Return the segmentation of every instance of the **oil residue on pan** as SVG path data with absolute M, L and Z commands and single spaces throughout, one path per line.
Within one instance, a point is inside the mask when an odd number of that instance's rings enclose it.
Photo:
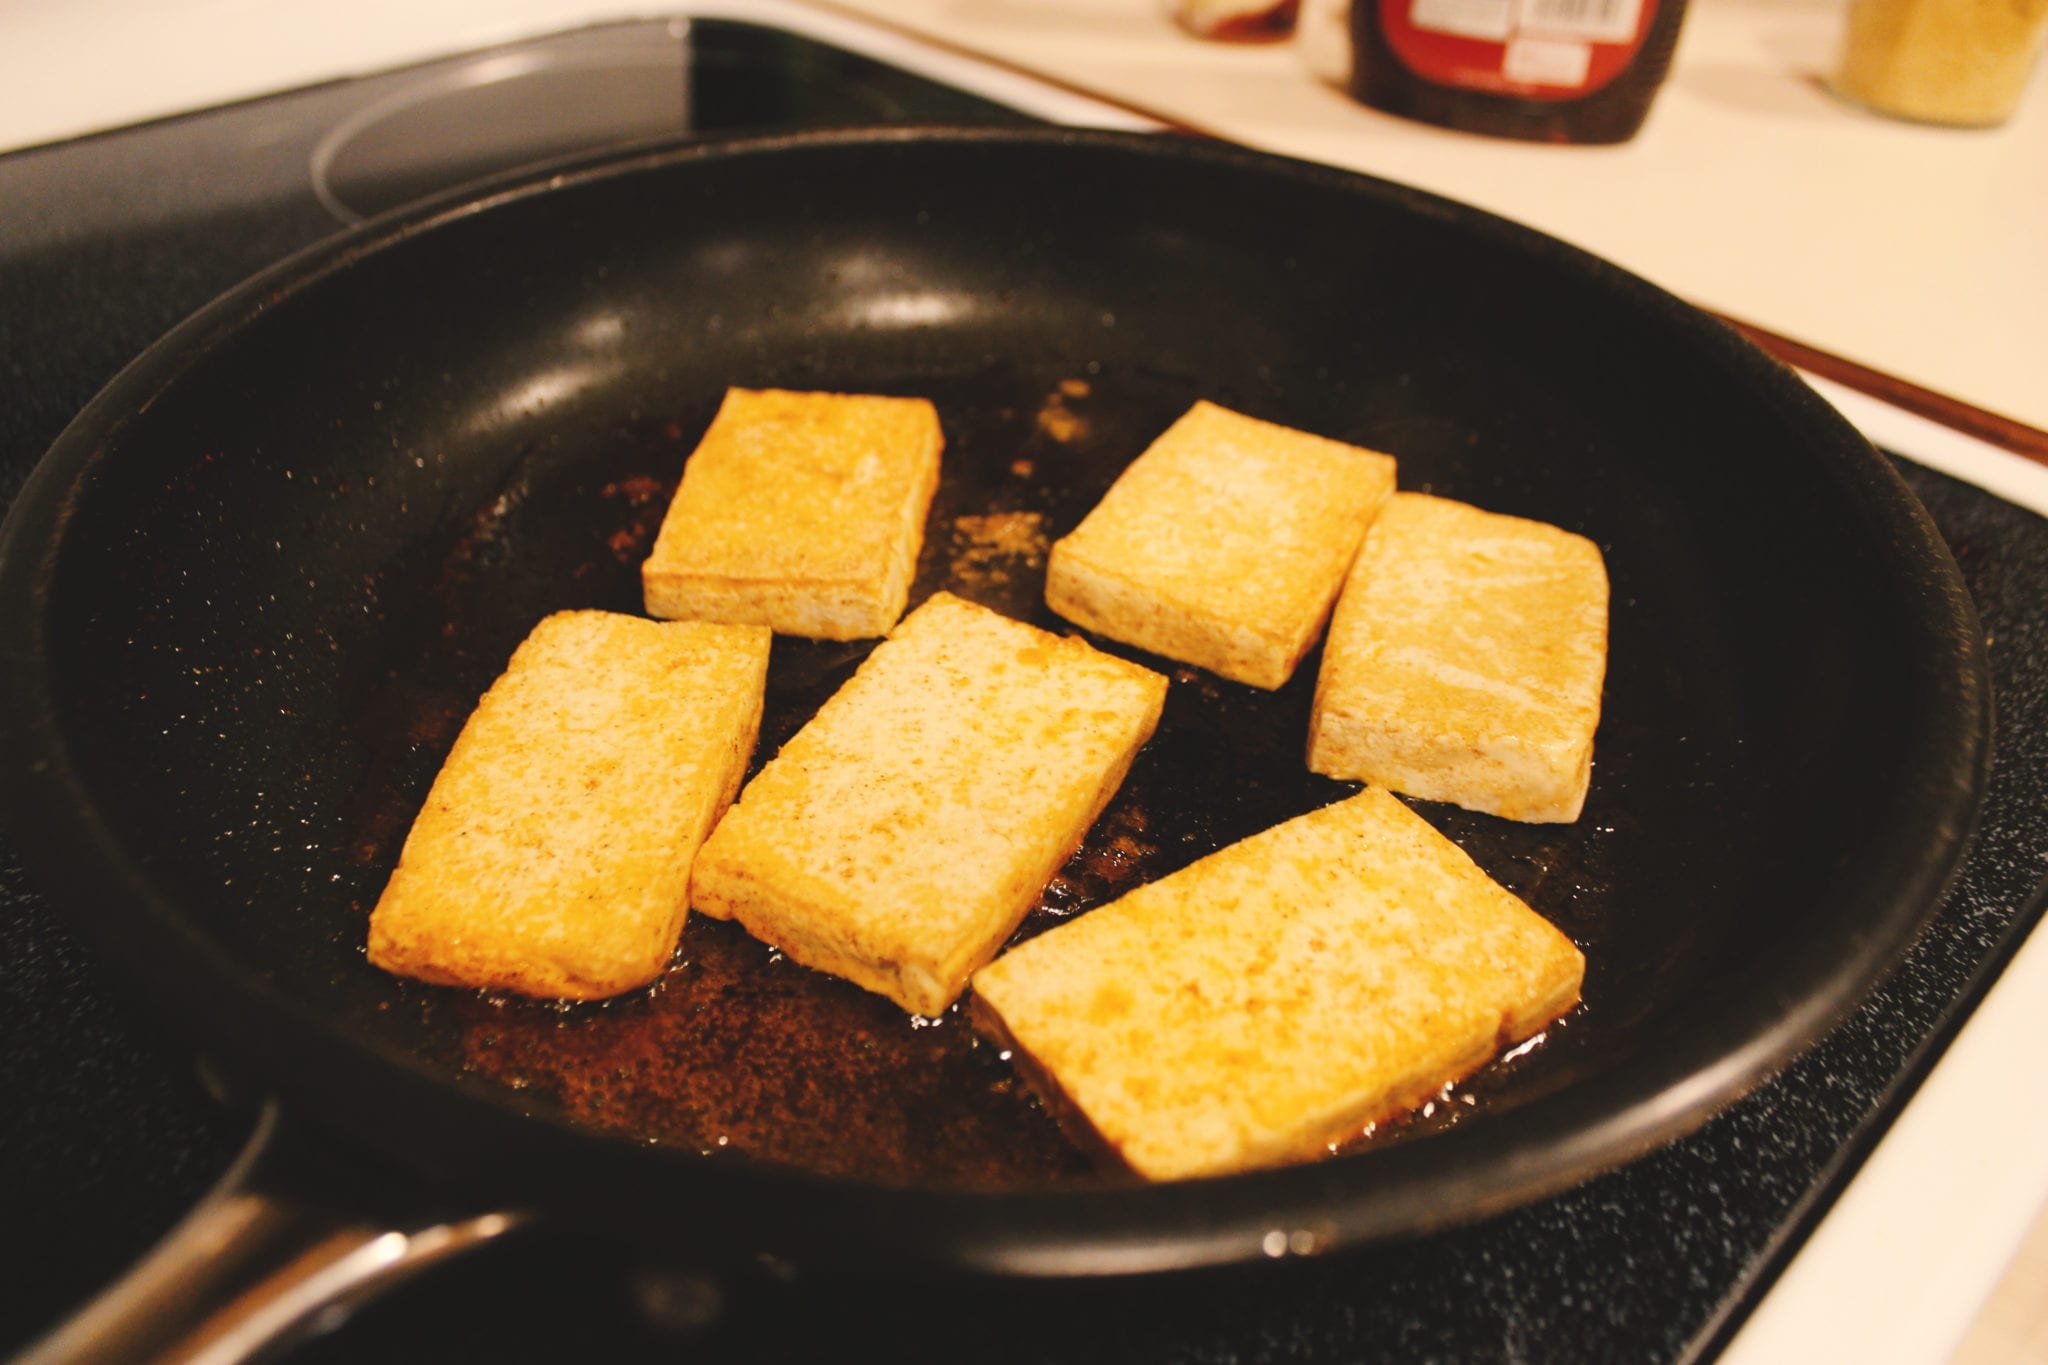
M 569 1006 L 389 982 L 375 991 L 382 1033 L 397 1015 L 420 1022 L 407 1043 L 526 1111 L 684 1149 L 767 1158 L 826 1174 L 894 1183 L 1017 1189 L 1124 1179 L 1096 1169 L 956 1006 L 939 1020 L 912 1020 L 887 1001 L 795 964 L 730 925 L 692 916 L 669 972 L 650 990 L 604 1004 Z M 453 524 L 398 654 L 364 698 L 353 733 L 379 751 L 350 823 L 352 856 L 367 889 L 380 883 L 470 696 L 449 679 L 485 680 L 531 619 L 564 604 L 638 610 L 637 568 L 710 406 L 674 420 L 621 425 L 587 451 L 514 471 L 514 483 Z M 1071 629 L 1042 606 L 1045 546 L 1079 521 L 1126 462 L 1197 396 L 1188 385 L 1145 374 L 1090 380 L 997 370 L 950 383 L 921 383 L 946 423 L 945 479 L 931 513 L 914 601 L 941 586 L 1047 628 Z M 1607 1026 L 1650 1009 L 1661 972 L 1624 907 L 1672 869 L 1627 855 L 1642 816 L 1629 776 L 1649 764 L 1687 761 L 1647 723 L 1645 708 L 1623 701 L 1603 724 L 1595 791 L 1576 826 L 1520 826 L 1443 807 L 1420 807 L 1496 877 L 1577 939 L 1592 961 L 1585 1004 L 1538 1044 L 1448 1090 L 1418 1115 L 1357 1136 L 1355 1147 L 1411 1139 L 1564 1085 Z M 1174 679 L 1162 723 L 1120 792 L 1017 932 L 1019 941 L 1233 841 L 1356 789 L 1308 773 L 1302 755 L 1318 654 L 1281 690 L 1268 694 L 1097 640 L 1169 673 Z M 756 770 L 851 673 L 871 646 L 777 638 Z M 1424 459 L 1401 480 L 1455 494 L 1455 469 Z M 1621 652 L 1613 663 L 1622 695 L 1651 694 Z M 1621 647 L 1630 640 L 1627 597 L 1617 593 Z
M 957 1006 L 938 1021 L 910 1018 L 889 1001 L 797 965 L 729 924 L 694 915 L 688 924 L 677 961 L 655 988 L 604 1007 L 557 1010 L 539 1002 L 465 997 L 447 1002 L 462 1021 L 466 1065 L 503 1086 L 539 1088 L 550 1105 L 582 1124 L 714 1153 L 725 1149 L 784 1161 L 831 1175 L 875 1178 L 887 1172 L 973 1185 L 1042 1184 L 1085 1176 L 1088 1168 L 989 1046 L 977 1046 Z

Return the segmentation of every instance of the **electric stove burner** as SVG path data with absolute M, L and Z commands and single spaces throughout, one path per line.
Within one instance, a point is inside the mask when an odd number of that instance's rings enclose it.
M 338 220 L 351 222 L 489 175 L 650 139 L 905 121 L 983 122 L 1018 118 L 1013 111 L 860 56 L 775 29 L 728 21 L 678 19 L 609 25 L 431 64 L 347 116 L 321 139 L 310 157 L 313 191 Z

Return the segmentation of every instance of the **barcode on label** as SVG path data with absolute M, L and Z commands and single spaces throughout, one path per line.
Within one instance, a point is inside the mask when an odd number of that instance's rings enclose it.
M 1641 0 L 1521 0 L 1517 26 L 1519 32 L 1603 42 L 1628 42 L 1634 37 L 1641 9 Z

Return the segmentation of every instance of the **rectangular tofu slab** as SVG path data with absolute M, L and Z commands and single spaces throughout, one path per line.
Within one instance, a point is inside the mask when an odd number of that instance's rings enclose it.
M 751 933 L 807 966 L 840 975 L 921 1015 L 939 1015 L 1007 938 L 1114 793 L 1158 721 L 1166 679 L 1071 638 L 1052 635 L 942 592 L 916 609 L 755 777 L 706 843 L 693 874 L 692 905 L 703 913 L 736 919 Z
M 1369 532 L 1339 600 L 1326 642 L 1311 716 L 1308 767 L 1327 776 L 1375 783 L 1412 795 L 1524 822 L 1576 821 L 1588 790 L 1606 664 L 1609 586 L 1600 550 L 1591 541 L 1550 525 L 1488 512 L 1442 498 L 1402 492 L 1391 500 Z
M 1073 532 L 1052 545 L 1045 598 L 1054 611 L 1096 633 L 1267 690 L 1282 686 L 1317 639 L 1364 532 L 1396 484 L 1393 457 L 1238 414 L 1206 401 L 1196 403 L 1129 466 Z
M 1490 879 L 1461 850 L 1381 788 L 1361 793 L 1253 836 L 1026 942 L 975 974 L 976 1019 L 1005 1045 L 1021 1049 L 1025 1073 L 1054 1088 L 1054 1109 L 1078 1116 L 1135 1171 L 1153 1181 L 1221 1174 L 1317 1155 L 1371 1123 L 1410 1110 L 1571 1009 L 1578 999 L 1585 960 L 1567 938 Z
M 690 460 L 642 572 L 646 611 L 656 617 L 768 625 L 781 634 L 840 640 L 885 635 L 905 609 L 939 472 L 942 437 L 937 412 L 927 399 L 731 389 Z
M 766 628 L 690 622 L 662 623 L 607 612 L 577 611 L 550 615 L 535 628 L 468 720 L 435 780 L 369 923 L 369 960 L 387 971 L 439 983 L 570 999 L 604 998 L 652 982 L 669 960 L 686 915 L 689 871 L 698 848 L 738 789 L 759 730 L 771 634 Z

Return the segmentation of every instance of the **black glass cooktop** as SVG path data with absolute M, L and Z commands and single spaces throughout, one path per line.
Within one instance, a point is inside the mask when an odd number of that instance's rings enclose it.
M 765 1273 L 707 1282 L 683 1267 L 639 1265 L 628 1251 L 546 1229 L 428 1275 L 290 1355 L 301 1361 L 589 1360 L 688 1356 L 713 1361 L 843 1358 L 899 1348 L 970 1361 L 1550 1360 L 1660 1362 L 1711 1357 L 1855 1167 L 2041 911 L 2048 818 L 2048 522 L 1964 484 L 1902 464 L 1957 554 L 1989 635 L 1999 729 L 1985 825 L 1956 889 L 1911 956 L 1863 1009 L 1778 1078 L 1689 1138 L 1554 1200 L 1406 1246 L 1132 1282 L 1037 1284 L 788 1281 Z M 1004 106 L 792 33 L 739 23 L 675 20 L 607 26 L 0 156 L 0 501 L 7 500 L 63 425 L 122 364 L 219 290 L 355 219 L 494 171 L 623 141 L 838 123 L 1026 121 Z M 0 844 L 0 1216 L 14 1254 L 0 1285 L 0 1351 L 12 1352 L 73 1309 L 161 1235 L 230 1162 L 249 1116 L 209 1097 L 192 1059 L 81 946 Z

